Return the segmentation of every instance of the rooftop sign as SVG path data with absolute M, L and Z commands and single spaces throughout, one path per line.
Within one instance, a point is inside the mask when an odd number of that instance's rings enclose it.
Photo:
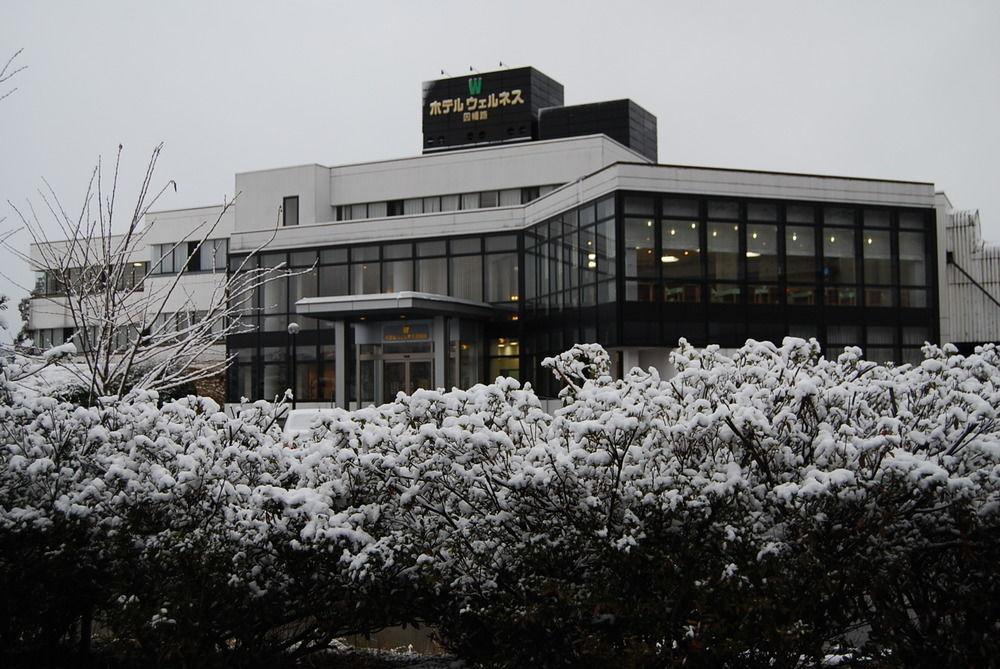
M 563 89 L 561 85 L 533 68 L 525 67 L 425 82 L 423 88 L 423 125 L 424 151 L 429 152 L 476 145 L 532 140 L 537 138 L 538 110 L 543 107 L 556 106 L 563 104 Z

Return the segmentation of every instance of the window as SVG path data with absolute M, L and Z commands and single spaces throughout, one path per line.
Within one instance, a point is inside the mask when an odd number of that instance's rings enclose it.
M 228 246 L 228 239 L 218 239 L 216 240 L 206 240 L 202 243 L 199 254 L 200 255 L 198 269 L 202 271 L 212 271 L 225 269 Z
M 708 249 L 709 277 L 714 279 L 735 280 L 739 278 L 739 225 L 732 223 L 708 223 Z
M 479 194 L 479 203 L 481 208 L 492 208 L 498 206 L 498 195 L 497 191 L 484 191 Z
M 351 265 L 351 292 L 353 295 L 376 294 L 380 292 L 380 263 L 374 261 L 368 262 L 358 263 Z
M 293 275 L 288 277 L 291 309 L 294 311 L 294 304 L 299 300 L 304 298 L 315 297 L 317 294 L 317 270 L 314 268 L 304 273 Z
M 137 261 L 128 264 L 124 269 L 119 283 L 118 290 L 127 291 L 134 290 L 139 291 L 143 291 L 143 281 L 148 269 L 148 262 L 142 261 Z
M 786 276 L 788 281 L 792 283 L 816 283 L 815 236 L 814 229 L 810 227 L 789 225 L 785 229 L 786 259 Z
M 299 224 L 299 196 L 288 196 L 283 199 L 283 226 L 295 226 Z
M 486 301 L 493 303 L 510 303 L 519 301 L 518 288 L 518 266 L 516 253 L 486 254 L 484 261 L 486 285 Z
M 824 228 L 824 275 L 827 282 L 833 284 L 853 283 L 856 281 L 855 266 L 854 231 L 849 229 Z
M 461 195 L 461 209 L 463 210 L 476 209 L 480 207 L 480 193 L 467 193 Z
M 663 216 L 698 218 L 699 215 L 699 206 L 697 200 L 668 198 L 663 201 Z
M 658 260 L 655 255 L 656 245 L 655 241 L 656 229 L 652 218 L 626 218 L 624 222 L 625 230 L 625 276 L 644 278 L 656 278 L 658 274 Z
M 323 266 L 319 267 L 319 295 L 324 296 L 340 296 L 348 294 L 348 266 L 344 265 L 337 265 L 335 266 Z
M 420 292 L 444 295 L 447 294 L 447 258 L 424 258 L 416 262 L 416 280 L 417 290 Z
M 892 283 L 892 270 L 890 240 L 890 234 L 888 230 L 874 230 L 865 228 L 862 246 L 864 262 L 864 283 L 869 284 L 887 285 Z
M 824 264 L 824 278 L 828 286 L 825 292 L 826 304 L 830 306 L 853 306 L 858 304 L 857 287 L 845 285 L 837 286 L 837 284 L 855 284 L 857 279 L 856 270 L 855 231 L 847 228 L 834 228 L 824 227 L 823 232 Z M 824 214 L 839 220 L 846 220 L 853 215 L 853 211 L 840 209 L 828 210 Z
M 828 225 L 853 225 L 855 221 L 855 213 L 852 209 L 841 207 L 824 207 L 824 223 Z
M 924 233 L 918 232 L 900 231 L 899 236 L 899 255 L 900 277 L 901 284 L 915 286 L 925 286 L 927 282 Z
M 156 274 L 174 274 L 174 259 L 173 244 L 153 245 L 153 262 L 155 263 L 153 273 Z
M 879 326 L 867 326 L 866 330 L 867 348 L 866 346 L 865 357 L 869 360 L 882 363 L 893 361 L 895 357 L 896 329 L 893 327 Z
M 508 189 L 499 191 L 499 206 L 513 206 L 521 204 L 521 194 L 519 189 Z
M 478 301 L 482 301 L 482 264 L 481 257 L 477 255 L 461 256 L 450 258 L 451 280 L 451 290 L 449 294 L 455 297 Z
M 452 254 L 456 254 L 481 253 L 481 240 L 477 237 L 473 238 L 468 238 L 454 239 L 451 241 L 450 248 Z
M 747 278 L 751 281 L 778 281 L 777 225 L 751 224 L 747 226 Z
M 807 223 L 811 224 L 815 222 L 815 210 L 813 206 L 799 205 L 786 205 L 786 221 L 789 223 Z
M 539 197 L 539 187 L 528 187 L 521 189 L 521 204 L 525 204 L 534 200 Z
M 382 292 L 390 293 L 413 290 L 413 264 L 411 260 L 398 260 L 394 261 L 386 261 L 382 263 Z

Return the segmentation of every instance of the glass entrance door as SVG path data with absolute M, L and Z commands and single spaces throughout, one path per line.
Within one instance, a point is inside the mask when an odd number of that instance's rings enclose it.
M 384 401 L 388 402 L 393 400 L 400 391 L 408 393 L 407 369 L 409 364 L 407 361 L 395 361 L 385 360 L 383 363 L 383 377 Z
M 384 357 L 382 361 L 383 378 L 383 402 L 392 402 L 400 391 L 410 395 L 416 389 L 433 387 L 433 364 L 431 359 L 427 357 L 412 358 L 406 357 L 397 358 Z

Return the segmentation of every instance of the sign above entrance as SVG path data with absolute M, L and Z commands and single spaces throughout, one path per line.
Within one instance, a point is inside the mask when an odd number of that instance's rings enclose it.
M 425 323 L 419 323 L 405 324 L 394 323 L 383 325 L 383 342 L 402 342 L 429 341 L 431 338 L 431 332 L 430 325 Z

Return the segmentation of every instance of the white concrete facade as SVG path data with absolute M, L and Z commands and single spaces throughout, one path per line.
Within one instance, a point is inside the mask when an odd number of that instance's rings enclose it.
M 940 284 L 940 330 L 943 340 L 980 341 L 1000 339 L 1000 252 L 980 240 L 978 215 L 954 211 L 946 198 L 927 183 L 679 166 L 654 164 L 604 135 L 588 136 L 445 152 L 392 160 L 329 167 L 314 164 L 240 173 L 235 176 L 236 204 L 224 214 L 211 238 L 227 238 L 229 254 L 245 254 L 266 246 L 268 250 L 311 249 L 323 246 L 519 231 L 572 208 L 617 191 L 669 193 L 935 209 L 937 213 L 937 274 Z M 494 190 L 534 188 L 545 186 L 555 188 L 523 204 L 344 220 L 337 220 L 338 207 Z M 219 206 L 149 213 L 138 260 L 156 263 L 155 246 L 199 238 L 221 213 Z M 203 308 L 216 294 L 222 278 L 218 272 L 188 272 L 182 277 L 179 291 L 164 301 L 164 312 Z M 68 328 L 74 326 L 56 296 L 33 299 L 29 329 Z M 624 368 L 653 366 L 669 376 L 668 347 L 620 348 Z M 283 226 L 280 214 L 283 198 L 298 197 L 297 225 Z M 171 275 L 147 277 L 149 297 L 161 294 Z M 967 280 L 946 257 L 947 253 L 975 279 Z
M 145 262 L 151 269 L 161 257 L 156 247 L 200 241 L 204 237 L 214 240 L 228 240 L 234 229 L 234 210 L 219 206 L 149 212 L 139 237 L 133 244 L 127 262 Z M 214 301 L 224 300 L 220 290 L 225 278 L 224 260 L 222 270 L 185 272 L 177 281 L 177 287 L 169 288 L 176 278 L 174 274 L 148 274 L 143 284 L 143 290 L 133 296 L 136 307 L 143 307 L 148 312 L 154 313 L 162 308 L 163 314 L 172 315 L 182 312 L 206 311 Z M 27 328 L 36 340 L 54 338 L 62 342 L 67 331 L 78 327 L 66 305 L 66 298 L 55 294 L 48 295 L 32 293 Z M 29 250 L 33 271 L 43 272 L 48 265 L 48 260 L 67 247 L 68 242 L 55 242 L 48 245 L 47 251 L 34 243 Z M 113 246 L 122 239 L 119 235 L 109 239 Z M 219 347 L 212 357 L 220 356 L 225 347 Z M 45 337 L 40 336 L 40 331 L 49 331 Z

